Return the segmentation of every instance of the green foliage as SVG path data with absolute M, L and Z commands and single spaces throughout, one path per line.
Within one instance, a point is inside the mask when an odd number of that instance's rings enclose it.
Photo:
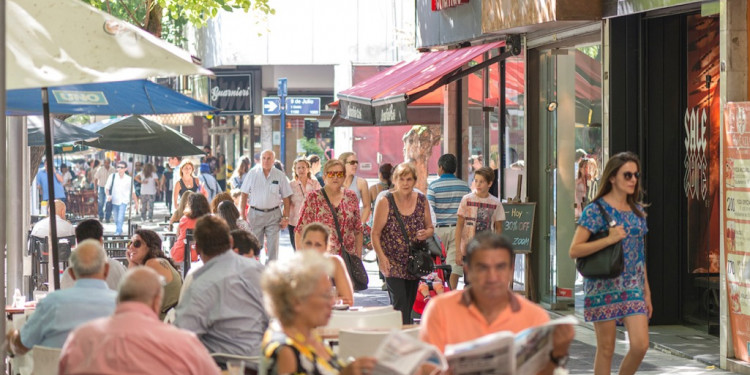
M 598 45 L 594 45 L 582 47 L 578 47 L 577 49 L 590 57 L 595 60 L 600 61 L 601 59 L 600 53 L 601 49 L 601 45 L 596 44 Z
M 266 16 L 275 14 L 275 10 L 270 5 L 268 0 L 81 0 L 119 18 L 127 21 L 145 30 L 176 44 L 181 44 L 184 40 L 184 28 L 189 23 L 199 28 L 205 26 L 209 19 L 216 17 L 220 9 L 229 12 L 241 10 L 247 13 L 251 12 L 257 16 L 265 18 Z M 151 12 L 157 13 L 148 17 Z
M 317 154 L 322 160 L 326 160 L 324 151 L 318 144 L 316 139 L 312 138 L 308 139 L 309 138 L 305 138 L 300 141 L 302 148 L 308 156 L 312 154 Z

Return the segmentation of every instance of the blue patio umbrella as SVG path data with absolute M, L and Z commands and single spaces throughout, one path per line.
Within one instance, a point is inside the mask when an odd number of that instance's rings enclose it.
M 165 114 L 199 112 L 215 112 L 215 108 L 163 86 L 147 80 L 133 80 L 116 82 L 83 84 L 52 87 L 48 88 L 49 96 L 49 113 L 64 114 L 113 115 L 148 114 Z M 43 115 L 42 99 L 38 89 L 7 90 L 7 115 Z

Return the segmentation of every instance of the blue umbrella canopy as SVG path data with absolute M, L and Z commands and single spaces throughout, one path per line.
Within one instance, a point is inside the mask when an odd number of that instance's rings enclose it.
M 215 108 L 163 86 L 147 80 L 126 81 L 49 87 L 50 113 L 67 114 L 114 115 L 147 114 L 164 114 L 198 112 L 215 112 Z M 40 89 L 7 90 L 7 105 L 6 114 L 11 115 L 41 115 L 43 111 Z
M 82 144 L 103 149 L 136 154 L 158 156 L 182 156 L 201 155 L 205 153 L 193 144 L 191 140 L 182 134 L 171 128 L 149 119 L 136 115 L 112 119 L 110 119 L 91 124 L 85 125 L 84 129 L 98 134 L 102 137 Z
M 77 142 L 87 140 L 93 140 L 102 136 L 99 134 L 86 130 L 79 126 L 74 125 L 54 118 L 51 123 L 54 128 L 53 134 L 54 136 L 53 144 L 63 144 Z M 27 121 L 28 127 L 28 146 L 44 146 L 44 127 L 43 118 L 36 116 L 30 116 Z

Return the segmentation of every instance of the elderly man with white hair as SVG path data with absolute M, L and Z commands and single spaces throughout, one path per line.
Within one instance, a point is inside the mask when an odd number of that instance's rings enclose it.
M 72 266 L 76 281 L 73 287 L 51 293 L 38 303 L 35 310 L 21 330 L 12 330 L 7 333 L 8 346 L 11 352 L 17 354 L 24 354 L 36 345 L 57 348 L 61 348 L 70 332 L 82 324 L 95 319 L 111 315 L 115 308 L 116 292 L 109 289 L 105 281 L 109 270 L 106 253 L 99 242 L 95 240 L 87 240 L 80 243 L 70 256 L 70 262 Z
M 274 168 L 275 154 L 272 150 L 266 150 L 262 152 L 260 165 L 252 168 L 244 179 L 241 188 L 242 194 L 240 204 L 240 211 L 242 218 L 248 221 L 256 238 L 263 244 L 265 239 L 267 246 L 268 261 L 277 259 L 279 246 L 279 231 L 288 226 L 292 191 L 289 181 L 282 171 Z M 249 211 L 245 210 L 249 203 Z
M 184 374 L 205 375 L 220 374 L 219 368 L 195 334 L 161 322 L 159 318 L 164 290 L 161 277 L 156 271 L 146 266 L 129 270 L 120 285 L 116 310 L 112 316 L 95 320 L 81 326 L 70 334 L 62 350 L 58 372 L 63 375 L 96 374 Z

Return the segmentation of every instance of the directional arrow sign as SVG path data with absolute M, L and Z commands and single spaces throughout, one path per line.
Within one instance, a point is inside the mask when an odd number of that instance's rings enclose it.
M 267 116 L 270 115 L 280 115 L 280 101 L 279 97 L 263 97 L 263 109 L 262 113 Z

